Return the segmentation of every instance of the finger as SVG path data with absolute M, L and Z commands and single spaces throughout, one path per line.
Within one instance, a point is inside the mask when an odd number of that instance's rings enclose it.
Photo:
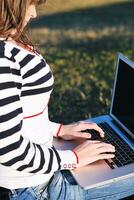
M 90 150 L 89 151 L 92 149 L 94 156 L 96 154 L 108 152 L 115 152 L 115 147 L 110 144 L 105 143 L 101 142 L 96 142 L 98 143 L 94 143 L 86 147 Z
M 88 152 L 94 151 L 96 148 L 95 144 L 96 145 L 102 142 L 99 141 L 97 140 L 88 140 L 83 143 L 86 145 L 84 145 L 86 148 Z
M 105 152 L 110 153 L 114 153 L 115 152 L 115 148 L 113 146 L 106 144 L 101 144 L 103 143 L 99 141 L 95 142 L 97 141 L 92 141 L 90 142 L 89 140 L 89 143 L 86 143 L 87 152 L 88 152 L 95 156 L 96 155 L 103 153 L 107 153 Z
M 111 144 L 105 143 L 100 141 L 100 143 L 98 143 L 94 144 L 94 149 L 104 148 L 107 149 L 111 149 L 115 151 L 115 147 Z
M 113 154 L 108 154 L 104 153 L 106 154 L 99 154 L 97 157 L 98 160 L 103 159 L 107 159 L 114 158 L 116 156 Z
M 70 135 L 73 136 L 75 138 L 83 138 L 87 139 L 91 138 L 91 134 L 84 132 L 75 132 Z
M 82 122 L 78 125 L 82 126 L 80 127 L 84 129 L 82 130 L 87 129 L 93 129 L 99 132 L 101 137 L 104 137 L 105 133 L 104 132 L 96 123 L 92 122 Z
M 104 153 L 106 154 L 101 154 L 94 156 L 90 157 L 90 162 L 88 163 L 90 163 L 100 160 L 105 160 L 114 158 L 116 156 L 113 154 L 108 154 Z
M 91 150 L 91 144 L 93 149 L 94 147 L 94 145 L 98 143 L 100 143 L 100 141 L 94 140 L 87 140 L 81 144 L 82 146 L 87 148 L 87 152 L 89 150 Z
M 99 154 L 106 153 L 114 153 L 115 151 L 116 150 L 112 147 L 109 147 L 103 146 L 99 148 L 98 148 L 93 152 Z
M 99 134 L 100 132 L 100 136 L 103 137 L 105 136 L 105 134 L 103 130 L 95 123 L 93 123 L 91 124 L 92 128 L 92 129 L 96 130 Z
M 92 137 L 90 133 L 85 132 L 81 132 L 79 133 L 80 137 L 89 139 L 90 138 Z
M 94 144 L 103 143 L 99 140 L 89 140 L 88 143 L 90 144 Z

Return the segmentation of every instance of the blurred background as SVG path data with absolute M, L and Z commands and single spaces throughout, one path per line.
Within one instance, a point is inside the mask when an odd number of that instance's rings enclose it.
M 115 63 L 117 52 L 121 52 L 130 59 L 134 60 L 134 1 L 130 0 L 47 0 L 47 4 L 41 5 L 38 9 L 38 18 L 30 24 L 30 33 L 35 43 L 39 45 L 40 50 L 51 67 L 55 78 L 55 87 L 51 98 L 49 110 L 51 120 L 59 122 L 68 123 L 92 117 L 109 112 L 111 99 L 113 82 L 115 73 Z

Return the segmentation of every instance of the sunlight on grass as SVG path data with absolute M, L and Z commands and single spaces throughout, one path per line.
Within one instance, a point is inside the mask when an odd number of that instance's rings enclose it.
M 40 7 L 39 12 L 40 15 L 44 15 L 45 13 L 45 15 L 55 13 L 63 12 L 68 11 L 85 8 L 89 7 L 89 8 L 102 6 L 115 3 L 123 2 L 127 2 L 127 0 L 81 0 L 83 1 L 79 0 L 47 0 L 47 2 L 44 6 L 44 7 L 42 6 Z
M 46 43 L 48 44 L 57 45 L 67 40 L 73 40 L 77 42 L 77 41 L 82 40 L 83 42 L 83 44 L 89 40 L 91 39 L 92 40 L 100 39 L 104 37 L 115 35 L 118 33 L 118 36 L 132 36 L 133 38 L 134 33 L 132 28 L 132 32 L 131 30 L 124 26 L 119 26 L 118 28 L 113 26 L 114 27 L 94 28 L 96 27 L 92 28 L 92 27 L 86 30 L 71 29 L 67 30 L 53 30 L 46 28 L 38 28 L 38 36 L 37 34 L 37 30 L 35 29 L 33 29 L 31 33 L 33 38 L 35 38 L 34 40 L 41 45 Z

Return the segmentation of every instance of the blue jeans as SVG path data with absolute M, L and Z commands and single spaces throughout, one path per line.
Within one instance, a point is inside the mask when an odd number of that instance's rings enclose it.
M 87 190 L 83 190 L 82 188 L 77 185 L 71 185 L 60 171 L 55 173 L 54 177 L 51 183 L 47 186 L 44 184 L 34 187 L 22 189 L 14 190 L 12 190 L 12 195 L 10 196 L 10 200 L 47 200 L 45 199 L 54 200 L 88 200 L 92 199 L 101 200 L 118 200 L 120 199 L 131 195 L 134 194 L 134 176 L 130 178 L 127 178 L 123 180 L 121 180 L 108 184 L 102 186 Z

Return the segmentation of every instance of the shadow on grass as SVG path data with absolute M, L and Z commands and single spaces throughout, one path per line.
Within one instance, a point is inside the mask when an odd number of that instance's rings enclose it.
M 56 45 L 52 41 L 47 42 L 44 38 L 44 44 L 42 41 L 42 48 L 54 46 L 60 50 L 66 49 L 68 48 L 76 50 L 83 50 L 88 52 L 93 53 L 99 52 L 104 50 L 107 51 L 120 51 L 125 50 L 132 49 L 134 44 L 134 14 L 133 10 L 134 6 L 134 1 L 127 1 L 129 2 L 119 3 L 93 8 L 89 8 L 56 14 L 52 14 L 47 16 L 40 16 L 37 20 L 32 22 L 30 27 L 38 30 L 38 28 L 45 27 L 50 29 L 50 35 L 52 30 L 56 31 L 56 29 L 60 30 L 60 38 L 57 39 L 58 41 Z M 62 30 L 70 30 L 76 31 L 76 35 L 80 31 L 83 33 L 88 30 L 94 31 L 98 36 L 92 39 L 89 34 L 87 37 L 86 35 L 80 38 L 76 36 L 71 38 L 69 35 L 62 34 Z M 100 36 L 103 30 L 105 32 L 105 28 L 114 28 L 115 31 L 110 30 L 106 30 L 108 33 L 106 34 L 102 34 L 102 37 L 98 37 L 100 32 Z M 121 26 L 123 29 L 119 30 Z M 129 34 L 125 33 L 129 31 Z M 72 33 L 75 34 L 75 32 Z
M 84 51 L 88 53 L 93 55 L 94 54 L 105 51 L 114 52 L 122 52 L 134 49 L 134 34 L 130 36 L 131 35 L 121 35 L 115 34 L 117 35 L 112 35 L 104 36 L 101 38 L 92 39 L 88 38 L 86 39 L 80 38 L 82 39 L 71 39 L 66 37 L 66 40 L 65 38 L 61 39 L 57 45 L 56 46 L 57 50 L 62 51 L 69 49 L 76 51 Z M 44 42 L 41 46 L 45 49 L 47 46 L 51 45 Z M 62 53 L 61 54 L 62 56 Z
M 70 11 L 62 13 L 47 15 L 41 16 L 36 20 L 31 23 L 31 28 L 35 28 L 46 27 L 51 29 L 55 29 L 78 28 L 88 28 L 94 26 L 94 27 L 109 26 L 115 26 L 124 25 L 133 27 L 134 21 L 134 14 L 133 10 L 134 6 L 134 2 L 133 1 L 130 1 L 126 2 L 109 5 L 93 8 L 80 9 L 72 11 Z

